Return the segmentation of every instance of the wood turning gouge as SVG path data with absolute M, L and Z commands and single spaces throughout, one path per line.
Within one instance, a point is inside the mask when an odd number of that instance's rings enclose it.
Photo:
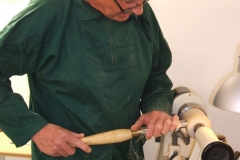
M 142 128 L 136 131 L 132 131 L 129 129 L 118 129 L 101 133 L 89 136 L 87 136 L 80 139 L 86 144 L 89 145 L 96 145 L 109 144 L 123 142 L 128 140 L 134 137 L 136 137 L 144 134 L 148 131 L 147 130 L 146 128 Z

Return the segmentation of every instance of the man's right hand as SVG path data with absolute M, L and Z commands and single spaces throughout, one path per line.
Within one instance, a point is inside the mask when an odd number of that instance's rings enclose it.
M 92 152 L 91 151 L 91 148 L 79 139 L 84 137 L 84 134 L 79 134 L 75 133 L 56 125 L 50 124 L 48 124 L 33 136 L 32 139 L 36 144 L 41 151 L 46 154 L 52 156 L 57 157 L 62 156 L 66 157 L 75 153 L 77 147 L 88 153 Z

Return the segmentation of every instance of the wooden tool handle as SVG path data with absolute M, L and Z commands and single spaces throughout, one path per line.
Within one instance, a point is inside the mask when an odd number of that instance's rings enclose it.
M 81 138 L 82 141 L 88 145 L 97 145 L 108 144 L 122 142 L 131 139 L 133 136 L 133 134 L 131 130 L 129 129 L 116 129 L 118 130 L 114 130 L 97 134 Z

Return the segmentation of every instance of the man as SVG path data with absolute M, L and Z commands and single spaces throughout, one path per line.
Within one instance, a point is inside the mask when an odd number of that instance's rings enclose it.
M 178 123 L 178 117 L 167 115 L 170 113 L 173 99 L 172 84 L 166 73 L 171 63 L 171 52 L 162 34 L 153 12 L 146 0 L 32 0 L 26 8 L 16 16 L 12 20 L 3 30 L 0 35 L 0 127 L 12 140 L 16 146 L 23 146 L 28 140 L 32 139 L 32 159 L 39 160 L 67 159 L 72 160 L 119 160 L 128 158 L 130 141 L 108 145 L 88 146 L 81 141 L 81 137 L 116 129 L 129 128 L 134 131 L 138 130 L 141 126 L 146 125 L 148 130 L 146 134 L 146 139 L 159 136 L 175 129 Z M 28 74 L 30 93 L 30 111 L 21 96 L 12 92 L 11 85 L 9 78 L 14 75 Z M 140 143 L 140 148 L 144 144 Z

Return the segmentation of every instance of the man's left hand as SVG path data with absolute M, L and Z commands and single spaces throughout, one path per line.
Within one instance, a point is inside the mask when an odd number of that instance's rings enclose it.
M 131 126 L 131 130 L 134 131 L 138 130 L 138 129 L 144 125 L 148 126 L 147 127 L 147 132 L 145 138 L 149 140 L 150 139 L 154 136 L 154 137 L 158 137 L 158 136 L 167 134 L 170 131 L 174 131 L 177 127 L 179 123 L 179 118 L 177 115 L 171 116 L 164 112 L 155 110 L 148 113 L 141 115 L 139 119 L 135 122 L 135 124 Z

